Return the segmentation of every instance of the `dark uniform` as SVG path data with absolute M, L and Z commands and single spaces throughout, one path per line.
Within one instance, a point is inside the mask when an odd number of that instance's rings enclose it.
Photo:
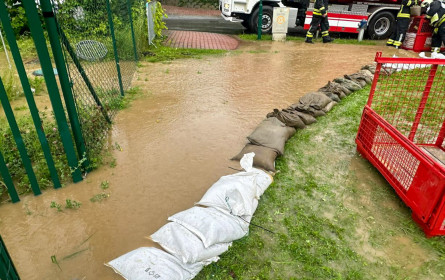
M 329 25 L 327 13 L 328 7 L 328 0 L 315 0 L 312 19 L 310 28 L 307 33 L 305 42 L 309 43 L 313 43 L 312 41 L 313 37 L 317 30 L 320 25 L 322 33 L 323 43 L 328 43 L 334 41 L 329 35 Z
M 440 1 L 433 1 L 429 6 L 426 12 L 426 17 L 430 20 L 430 24 L 434 29 L 432 40 L 432 53 L 440 53 L 440 48 L 443 42 L 445 45 L 445 4 Z
M 414 5 L 417 5 L 417 0 L 403 0 L 402 3 L 401 7 L 397 16 L 396 29 L 388 40 L 387 43 L 388 46 L 393 46 L 397 48 L 399 48 L 402 44 L 409 26 L 410 20 L 410 7 Z

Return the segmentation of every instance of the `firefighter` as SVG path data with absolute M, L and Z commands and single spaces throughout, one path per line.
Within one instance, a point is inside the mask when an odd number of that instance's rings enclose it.
M 404 39 L 410 22 L 410 7 L 416 5 L 417 5 L 417 0 L 402 0 L 402 4 L 398 14 L 397 13 L 396 29 L 392 34 L 390 38 L 387 42 L 387 46 L 390 46 L 398 48 L 402 45 Z
M 440 50 L 442 43 L 445 44 L 445 3 L 439 0 L 434 1 L 422 3 L 423 5 L 427 7 L 426 14 L 426 18 L 430 19 L 430 25 L 434 28 L 433 32 L 432 43 L 431 58 L 436 58 L 445 59 L 445 55 L 441 54 Z
M 329 25 L 327 12 L 328 8 L 328 0 L 315 0 L 312 19 L 311 23 L 310 28 L 307 33 L 305 41 L 307 43 L 313 43 L 313 37 L 319 26 L 320 26 L 323 40 L 323 43 L 329 43 L 335 40 L 329 36 Z

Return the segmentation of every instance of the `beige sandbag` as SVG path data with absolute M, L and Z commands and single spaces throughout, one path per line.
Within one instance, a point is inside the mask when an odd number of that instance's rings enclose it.
M 279 153 L 280 155 L 284 153 L 284 147 L 285 143 L 296 131 L 293 127 L 288 127 L 283 123 L 276 118 L 272 117 L 265 120 L 247 137 L 249 141 L 253 144 L 267 147 L 273 149 Z
M 240 160 L 245 154 L 253 152 L 255 153 L 255 157 L 253 159 L 253 166 L 259 168 L 269 171 L 275 172 L 275 160 L 279 153 L 275 150 L 267 147 L 250 144 L 246 144 L 246 146 L 242 149 L 240 153 L 232 158 L 232 160 Z

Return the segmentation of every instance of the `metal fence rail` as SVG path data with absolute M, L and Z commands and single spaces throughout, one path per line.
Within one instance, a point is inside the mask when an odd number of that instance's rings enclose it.
M 0 237 L 0 279 L 5 280 L 20 280 L 20 278 L 9 254 L 3 240 L 1 236 Z

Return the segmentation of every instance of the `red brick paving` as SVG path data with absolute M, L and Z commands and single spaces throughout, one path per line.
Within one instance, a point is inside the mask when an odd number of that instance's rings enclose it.
M 233 50 L 237 48 L 239 44 L 239 41 L 232 37 L 227 35 L 212 33 L 203 32 L 185 31 L 167 31 L 168 38 L 165 43 L 166 46 L 177 48 L 211 49 Z

